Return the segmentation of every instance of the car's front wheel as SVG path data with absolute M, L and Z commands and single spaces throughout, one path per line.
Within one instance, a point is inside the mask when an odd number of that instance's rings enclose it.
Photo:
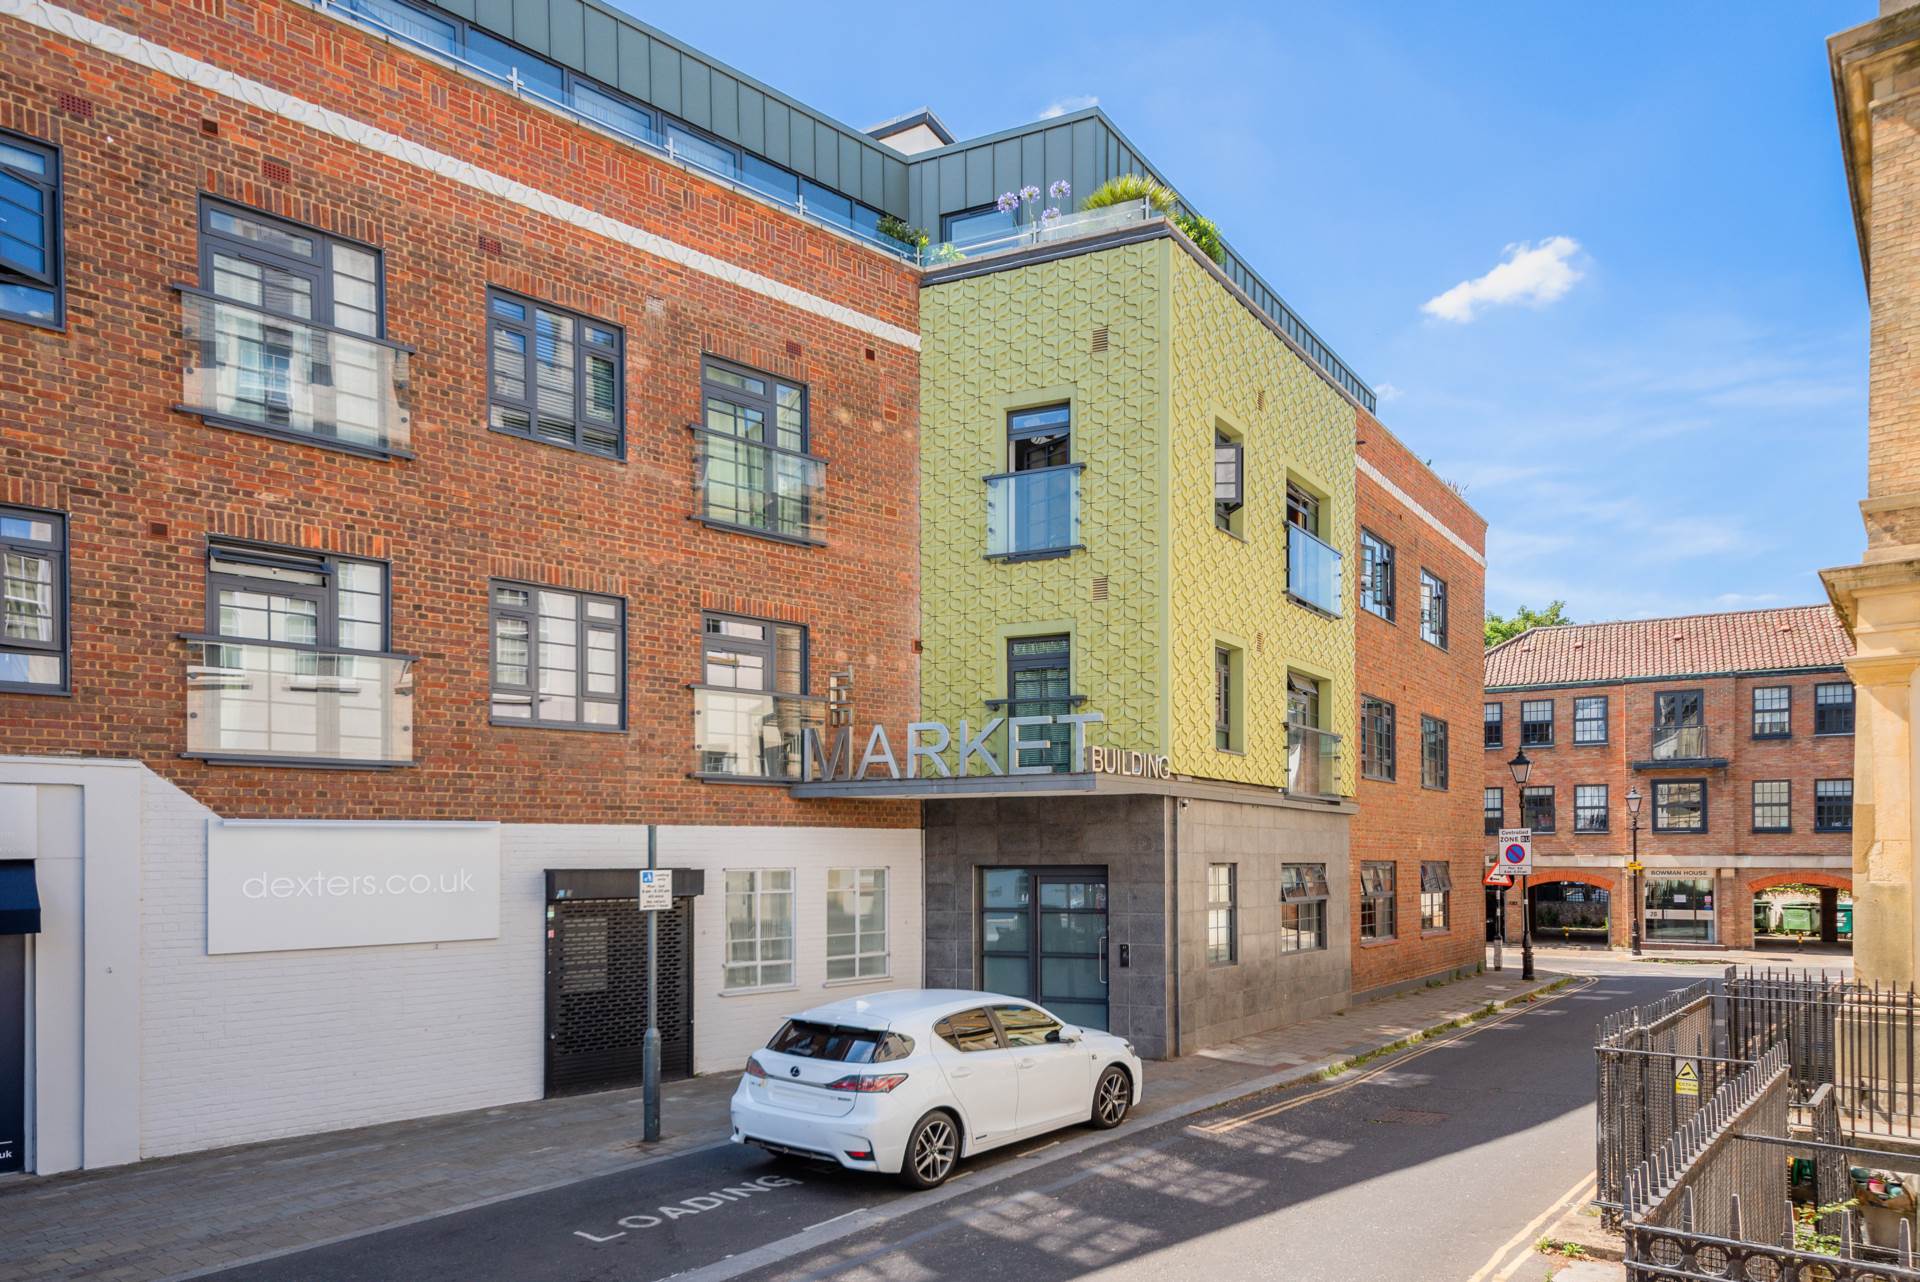
M 1110 1129 L 1117 1126 L 1125 1119 L 1131 1105 L 1131 1082 L 1124 1070 L 1116 1066 L 1109 1066 L 1097 1081 L 1089 1123 L 1096 1129 Z
M 954 1118 L 946 1112 L 936 1111 L 928 1114 L 917 1123 L 909 1137 L 899 1179 L 909 1187 L 922 1190 L 937 1187 L 948 1179 L 956 1166 L 959 1152 L 959 1132 Z

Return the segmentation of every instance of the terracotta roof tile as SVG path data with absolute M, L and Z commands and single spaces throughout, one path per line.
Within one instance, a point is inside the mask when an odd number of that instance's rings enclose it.
M 1539 686 L 1714 674 L 1743 671 L 1832 668 L 1841 665 L 1852 653 L 1852 642 L 1829 606 L 1819 605 L 1642 620 L 1534 628 L 1485 652 L 1485 682 L 1488 687 Z

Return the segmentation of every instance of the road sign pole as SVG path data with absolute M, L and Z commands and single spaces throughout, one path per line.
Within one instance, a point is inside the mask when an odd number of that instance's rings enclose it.
M 1530 877 L 1523 875 L 1521 879 L 1522 913 L 1522 980 L 1531 981 L 1535 976 L 1531 929 L 1531 908 L 1529 890 Z
M 1497 913 L 1498 917 L 1494 938 L 1493 969 L 1497 972 L 1503 971 L 1503 950 L 1506 928 L 1506 890 L 1504 885 L 1497 889 Z
M 661 1058 L 661 1041 L 657 1023 L 657 954 L 658 910 L 646 912 L 647 991 L 646 996 L 646 1028 L 643 1045 L 643 1133 L 645 1142 L 656 1142 L 661 1136 L 660 1062 Z M 647 866 L 650 871 L 657 867 L 657 828 L 650 823 L 647 827 Z

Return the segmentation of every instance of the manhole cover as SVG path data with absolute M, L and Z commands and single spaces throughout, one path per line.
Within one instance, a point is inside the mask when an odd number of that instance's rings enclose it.
M 1394 1108 L 1370 1120 L 1375 1124 L 1391 1124 L 1415 1126 L 1435 1126 L 1447 1120 L 1448 1115 L 1441 1112 L 1402 1108 Z

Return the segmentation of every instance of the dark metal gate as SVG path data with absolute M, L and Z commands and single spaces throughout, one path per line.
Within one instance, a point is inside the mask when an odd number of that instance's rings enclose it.
M 585 898 L 611 888 L 589 884 L 553 891 L 556 876 L 576 882 L 606 874 L 549 874 L 546 968 L 546 1094 L 550 1096 L 641 1084 L 646 1014 L 646 923 L 634 897 Z M 659 914 L 658 956 L 660 971 L 657 1014 L 663 1079 L 683 1078 L 692 1074 L 692 897 L 677 896 L 672 911 Z M 619 877 L 632 884 L 636 873 L 624 870 Z

